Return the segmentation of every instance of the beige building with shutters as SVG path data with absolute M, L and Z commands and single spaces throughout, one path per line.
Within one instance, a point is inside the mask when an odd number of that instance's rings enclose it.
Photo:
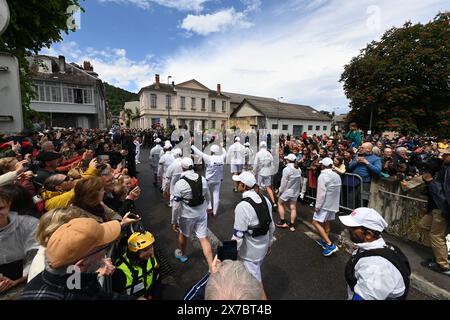
M 185 126 L 190 130 L 194 130 L 194 128 L 211 129 L 218 129 L 222 130 L 226 129 L 230 112 L 230 98 L 221 92 L 221 87 L 218 83 L 216 91 L 210 89 L 196 80 L 193 79 L 179 84 L 167 84 L 161 83 L 159 75 L 155 75 L 155 81 L 152 85 L 142 88 L 139 92 L 139 103 L 140 111 L 139 128 L 143 129 L 150 128 L 155 124 L 160 124 L 167 128 L 170 118 L 170 123 L 177 128 L 180 126 Z

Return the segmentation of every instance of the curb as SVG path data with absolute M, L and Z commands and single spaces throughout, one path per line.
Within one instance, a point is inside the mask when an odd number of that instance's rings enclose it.
M 450 292 L 444 289 L 443 289 L 414 272 L 412 272 L 410 278 L 410 284 L 413 288 L 426 295 L 432 298 L 439 300 L 450 300 Z M 342 234 L 338 235 L 339 234 L 330 233 L 331 237 L 336 238 L 338 243 L 337 246 L 344 249 L 345 253 L 351 254 L 352 252 L 353 243 L 346 237 Z M 318 235 L 313 225 L 309 222 L 302 219 L 301 222 L 303 224 L 314 233 Z

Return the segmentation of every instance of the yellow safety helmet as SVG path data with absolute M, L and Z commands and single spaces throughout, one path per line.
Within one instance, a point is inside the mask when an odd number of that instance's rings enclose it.
M 137 232 L 134 233 L 129 237 L 128 242 L 128 249 L 132 252 L 136 252 L 143 249 L 147 248 L 155 242 L 155 238 L 154 237 L 150 232 L 146 231 L 145 233 Z

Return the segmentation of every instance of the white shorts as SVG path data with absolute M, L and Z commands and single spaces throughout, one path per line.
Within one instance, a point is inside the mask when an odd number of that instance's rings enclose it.
M 206 213 L 202 216 L 195 218 L 188 218 L 180 217 L 179 220 L 179 224 L 180 230 L 185 237 L 189 238 L 191 234 L 195 231 L 197 238 L 201 239 L 202 238 L 206 238 L 208 234 L 207 221 L 207 213 L 205 212 Z
M 262 281 L 261 273 L 261 269 L 262 261 L 258 262 L 252 262 L 244 260 L 242 260 L 243 263 L 247 271 L 253 276 L 261 283 Z
M 335 218 L 336 212 L 333 212 L 328 210 L 320 209 L 320 211 L 314 213 L 313 220 L 322 223 L 333 220 L 335 220 Z
M 260 187 L 271 187 L 272 185 L 272 176 L 262 176 L 258 175 L 257 178 L 258 176 L 257 182 Z
M 297 202 L 298 198 L 298 195 L 297 197 L 287 196 L 286 196 L 283 194 L 278 198 L 284 202 Z
M 243 166 L 242 164 L 238 165 L 240 164 L 232 164 L 231 163 L 230 168 L 231 173 L 241 173 L 243 170 Z

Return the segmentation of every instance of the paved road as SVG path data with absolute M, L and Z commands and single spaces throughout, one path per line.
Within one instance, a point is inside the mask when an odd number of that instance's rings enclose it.
M 272 253 L 266 258 L 262 267 L 263 282 L 269 299 L 280 300 L 341 300 L 346 299 L 346 286 L 343 274 L 346 263 L 349 257 L 347 253 L 340 251 L 332 257 L 325 258 L 321 254 L 321 248 L 311 239 L 314 235 L 305 225 L 300 224 L 295 232 L 277 229 L 275 235 L 277 239 L 272 249 Z M 144 149 L 141 155 L 141 164 L 137 165 L 142 192 L 137 204 L 143 218 L 144 223 L 155 235 L 158 250 L 163 254 L 168 275 L 164 279 L 163 299 L 182 299 L 185 292 L 207 272 L 207 264 L 203 257 L 198 241 L 189 241 L 187 253 L 190 259 L 184 264 L 175 259 L 173 252 L 177 245 L 177 236 L 171 229 L 171 210 L 163 203 L 161 194 L 152 184 L 153 178 L 148 161 L 149 149 Z M 231 238 L 234 215 L 234 208 L 242 195 L 232 192 L 231 178 L 227 167 L 222 188 L 221 203 L 218 215 L 207 222 L 211 232 L 210 237 L 214 250 L 219 241 L 227 240 Z M 412 289 L 408 299 L 430 299 Z M 300 210 L 308 210 L 304 207 L 298 206 Z M 273 219 L 278 220 L 277 213 Z

